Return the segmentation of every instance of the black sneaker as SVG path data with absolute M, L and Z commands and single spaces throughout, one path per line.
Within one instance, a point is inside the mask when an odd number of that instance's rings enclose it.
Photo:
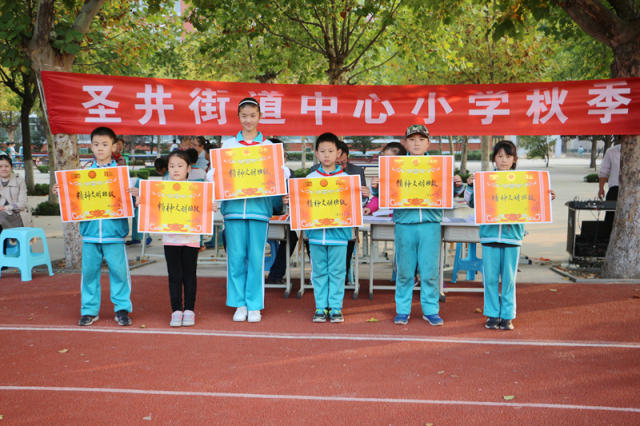
M 320 322 L 326 322 L 329 316 L 329 313 L 327 309 L 316 309 L 315 313 L 313 317 L 313 322 L 319 323 Z
M 97 316 L 87 315 L 82 315 L 78 323 L 79 326 L 88 326 L 92 324 L 98 320 L 100 318 L 96 315 Z
M 125 245 L 129 246 L 130 245 L 136 245 L 141 243 L 141 241 L 139 240 L 130 240 L 125 242 Z
M 514 330 L 514 326 L 513 325 L 512 320 L 508 319 L 501 319 L 500 322 L 499 328 L 502 330 Z
M 335 323 L 340 323 L 344 322 L 344 318 L 341 310 L 337 309 L 332 309 L 330 315 L 330 322 Z
M 485 326 L 485 328 L 490 329 L 498 329 L 500 325 L 500 319 L 496 317 L 488 317 Z
M 119 325 L 124 326 L 128 326 L 132 324 L 132 322 L 128 315 L 128 312 L 125 310 L 120 310 L 116 312 L 115 316 L 115 320 Z

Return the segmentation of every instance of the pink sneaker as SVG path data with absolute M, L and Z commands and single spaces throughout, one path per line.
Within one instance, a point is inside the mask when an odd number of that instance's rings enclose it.
M 195 325 L 195 314 L 193 311 L 189 310 L 185 310 L 183 314 L 182 321 L 182 326 L 191 326 Z
M 183 325 L 183 312 L 181 311 L 174 311 L 171 316 L 170 327 L 179 327 Z

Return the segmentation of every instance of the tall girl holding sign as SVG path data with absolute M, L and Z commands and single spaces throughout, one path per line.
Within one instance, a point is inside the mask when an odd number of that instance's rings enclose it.
M 272 197 L 257 197 L 255 198 L 222 201 L 221 210 L 224 220 L 227 250 L 227 306 L 237 308 L 232 319 L 236 321 L 261 322 L 261 311 L 264 307 L 264 250 L 267 239 L 268 223 L 273 211 Z M 254 98 L 245 98 L 238 103 L 238 114 L 242 129 L 235 138 L 223 141 L 222 148 L 237 148 L 262 144 L 272 144 L 256 129 L 261 115 L 259 104 Z

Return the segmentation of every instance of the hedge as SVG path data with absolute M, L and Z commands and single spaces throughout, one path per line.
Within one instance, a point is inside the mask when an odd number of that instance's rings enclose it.
M 37 206 L 33 211 L 33 215 L 44 216 L 59 216 L 60 212 L 59 203 L 52 203 L 48 201 L 44 201 Z

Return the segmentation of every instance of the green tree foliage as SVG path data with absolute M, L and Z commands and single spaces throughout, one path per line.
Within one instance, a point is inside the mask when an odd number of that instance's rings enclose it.
M 518 141 L 519 145 L 527 150 L 527 158 L 541 158 L 545 160 L 545 166 L 548 167 L 549 163 L 550 153 L 556 141 L 545 136 L 519 136 Z
M 238 57 L 253 67 L 254 79 L 269 78 L 282 72 L 284 63 L 294 68 L 296 74 L 302 77 L 306 75 L 298 66 L 310 64 L 313 71 L 325 66 L 324 72 L 329 83 L 336 84 L 348 82 L 348 77 L 378 64 L 363 64 L 363 58 L 377 49 L 388 34 L 387 30 L 393 23 L 401 4 L 401 0 L 343 0 L 329 0 L 321 2 L 310 0 L 285 1 L 281 0 L 257 0 L 250 2 L 233 2 L 217 0 L 195 0 L 188 19 L 200 31 L 208 31 L 213 38 L 213 44 L 219 49 L 245 47 L 244 54 Z M 307 52 L 302 57 L 296 52 Z M 280 55 L 287 50 L 293 53 Z M 226 47 L 221 45 L 225 43 L 231 43 Z

